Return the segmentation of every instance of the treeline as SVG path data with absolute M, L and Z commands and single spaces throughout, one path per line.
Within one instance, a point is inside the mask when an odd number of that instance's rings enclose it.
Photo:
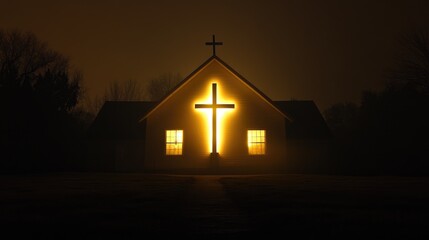
M 49 48 L 47 44 L 41 41 L 32 33 L 15 30 L 7 31 L 0 29 L 0 108 L 2 112 L 0 119 L 0 173 L 44 172 L 51 171 L 73 171 L 86 170 L 86 130 L 105 101 L 135 101 L 148 100 L 157 101 L 171 89 L 182 78 L 177 74 L 165 74 L 150 80 L 147 85 L 142 85 L 140 81 L 132 80 L 111 83 L 102 95 L 93 97 L 85 96 L 82 86 L 83 75 L 77 70 L 72 68 L 67 57 Z
M 402 46 L 397 63 L 388 73 L 384 89 L 378 92 L 368 91 L 363 93 L 360 104 L 346 103 L 337 104 L 328 109 L 323 114 L 335 137 L 335 142 L 332 154 L 337 172 L 346 174 L 405 175 L 412 175 L 429 174 L 429 37 L 428 32 L 421 31 L 407 36 L 402 39 Z
M 22 172 L 47 171 L 79 168 L 76 159 L 80 159 L 81 140 L 84 130 L 81 118 L 72 112 L 82 94 L 81 83 L 82 75 L 77 71 L 71 69 L 68 59 L 59 53 L 48 48 L 46 44 L 38 40 L 34 34 L 15 31 L 0 31 L 0 108 L 2 112 L 0 120 L 1 134 L 0 152 L 1 156 L 0 167 L 0 172 Z
M 181 79 L 178 75 L 165 75 L 150 81 L 148 86 L 142 86 L 135 81 L 127 81 L 122 84 L 112 83 L 106 91 L 104 95 L 93 100 L 93 107 L 81 108 L 83 99 L 82 74 L 71 67 L 68 59 L 59 53 L 48 48 L 46 44 L 38 40 L 34 34 L 17 31 L 0 31 L 0 108 L 2 112 L 0 119 L 0 173 L 59 171 L 73 171 L 84 170 L 86 156 L 85 141 L 86 130 L 100 106 L 106 100 L 157 100 Z M 418 32 L 403 39 L 404 48 L 397 63 L 389 73 L 384 89 L 378 92 L 364 92 L 360 104 L 346 103 L 336 104 L 324 112 L 324 116 L 334 135 L 334 142 L 329 162 L 331 173 L 345 174 L 406 175 L 429 174 L 429 32 Z

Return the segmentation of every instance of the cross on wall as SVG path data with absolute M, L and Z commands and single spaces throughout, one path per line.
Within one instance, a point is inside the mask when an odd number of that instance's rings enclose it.
M 213 82 L 212 87 L 212 104 L 195 104 L 195 108 L 211 108 L 212 110 L 212 133 L 213 131 L 212 138 L 212 154 L 216 154 L 217 152 L 217 109 L 224 108 L 231 108 L 231 109 L 235 108 L 235 104 L 218 104 L 217 101 L 217 84 Z

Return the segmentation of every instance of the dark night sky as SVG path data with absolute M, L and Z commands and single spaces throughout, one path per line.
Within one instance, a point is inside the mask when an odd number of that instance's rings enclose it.
M 154 1 L 92 1 L 84 0 L 64 1 L 0 0 L 0 28 L 32 31 L 42 40 L 48 42 L 49 46 L 70 57 L 72 64 L 84 73 L 84 85 L 89 96 L 102 93 L 110 81 L 132 79 L 144 82 L 165 73 L 177 73 L 186 76 L 211 56 L 211 49 L 203 45 L 215 32 L 217 40 L 225 42 L 217 51 L 219 56 L 274 100 L 301 99 L 313 99 L 322 110 L 334 103 L 344 101 L 358 101 L 362 90 L 379 89 L 386 70 L 391 65 L 399 35 L 429 22 L 429 0 L 379 1 L 370 0 L 350 1 L 285 1 L 260 0 L 244 1 L 191 1 L 187 0 L 177 1 L 160 0 Z

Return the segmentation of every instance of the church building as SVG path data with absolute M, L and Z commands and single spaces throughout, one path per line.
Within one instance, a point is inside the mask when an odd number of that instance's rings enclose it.
M 157 102 L 142 101 L 138 102 L 106 102 L 95 119 L 88 132 L 89 161 L 92 169 L 111 171 L 177 171 L 181 170 L 202 171 L 208 170 L 249 171 L 293 170 L 318 160 L 324 150 L 330 135 L 329 130 L 322 116 L 313 101 L 273 101 L 256 87 L 233 69 L 216 55 L 215 47 L 223 43 L 216 42 L 213 35 L 213 41 L 205 44 L 213 46 L 213 55 L 173 89 L 164 98 Z

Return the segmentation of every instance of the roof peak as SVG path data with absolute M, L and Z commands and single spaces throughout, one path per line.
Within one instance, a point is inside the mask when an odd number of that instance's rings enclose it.
M 233 75 L 235 76 L 241 81 L 248 87 L 258 95 L 272 107 L 282 115 L 289 120 L 289 117 L 284 114 L 281 110 L 277 108 L 272 100 L 254 85 L 249 81 L 230 66 L 217 56 L 214 55 L 209 58 L 202 64 L 190 74 L 180 82 L 162 99 L 154 106 L 152 110 L 147 113 L 140 121 L 146 118 L 161 105 L 170 98 L 171 94 L 172 95 L 186 84 L 190 80 L 211 63 L 215 61 L 223 67 Z

